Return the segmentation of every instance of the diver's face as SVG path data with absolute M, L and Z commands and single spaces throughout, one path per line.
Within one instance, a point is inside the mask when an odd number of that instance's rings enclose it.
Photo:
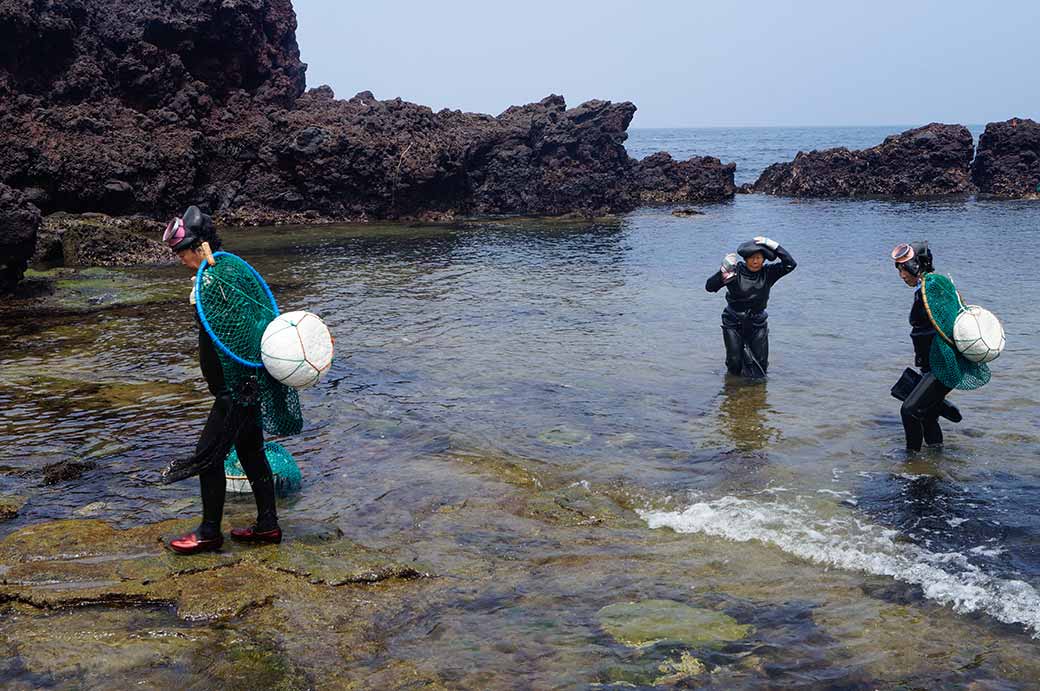
M 755 272 L 759 271 L 762 267 L 764 263 L 764 255 L 760 252 L 756 252 L 748 257 L 745 261 L 747 267 L 750 271 Z
M 193 270 L 197 270 L 203 261 L 203 254 L 201 249 L 187 249 L 181 250 L 176 253 L 182 264 Z
M 903 266 L 899 266 L 898 269 L 901 279 L 910 287 L 917 287 L 920 278 L 912 274 Z

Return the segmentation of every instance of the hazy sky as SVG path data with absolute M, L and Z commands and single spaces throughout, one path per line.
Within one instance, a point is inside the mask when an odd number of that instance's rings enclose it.
M 551 93 L 564 94 L 570 106 L 592 98 L 634 102 L 639 108 L 633 127 L 706 126 L 923 124 L 933 121 L 973 124 L 1022 116 L 1040 119 L 1040 0 L 994 2 L 761 0 L 662 2 L 535 0 L 508 2 L 457 0 L 395 2 L 328 0 L 293 0 L 299 23 L 298 38 L 310 88 L 328 83 L 342 99 L 366 88 L 382 99 L 397 97 L 431 106 L 497 114 L 510 105 L 536 101 Z

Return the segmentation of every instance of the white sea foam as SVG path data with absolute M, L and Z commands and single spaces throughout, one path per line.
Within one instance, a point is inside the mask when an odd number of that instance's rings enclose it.
M 840 499 L 853 497 L 852 493 L 848 491 L 839 491 L 827 489 L 818 489 L 816 493 L 827 494 L 836 497 Z
M 891 577 L 900 581 L 920 586 L 925 597 L 948 606 L 960 613 L 984 612 L 1005 623 L 1022 625 L 1040 639 L 1040 595 L 1034 587 L 1024 581 L 1000 578 L 986 573 L 961 554 L 932 552 L 917 545 L 896 540 L 898 532 L 871 524 L 852 514 L 827 511 L 824 518 L 806 504 L 764 503 L 728 496 L 718 499 L 694 503 L 682 511 L 641 511 L 641 516 L 651 528 L 669 527 L 678 532 L 699 533 L 741 542 L 756 541 L 775 546 L 788 553 L 821 565 Z

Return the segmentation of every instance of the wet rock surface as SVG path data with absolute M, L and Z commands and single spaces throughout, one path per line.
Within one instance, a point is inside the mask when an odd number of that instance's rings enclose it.
M 769 165 L 754 184 L 754 191 L 777 195 L 803 197 L 923 197 L 968 194 L 974 191 L 970 168 L 974 151 L 971 133 L 962 125 L 932 124 L 887 137 L 883 143 L 869 149 L 852 151 L 844 147 L 806 153 L 800 152 L 793 161 Z
M 594 684 L 674 687 L 711 683 L 724 688 L 749 688 L 821 677 L 843 687 L 887 686 L 928 679 L 941 684 L 987 678 L 985 671 L 946 669 L 947 664 L 967 665 L 982 651 L 1020 676 L 1033 673 L 1032 646 L 986 633 L 972 649 L 944 652 L 943 636 L 931 637 L 941 626 L 977 626 L 938 608 L 920 614 L 901 606 L 903 628 L 886 631 L 885 649 L 915 650 L 900 669 L 869 667 L 879 659 L 871 612 L 843 609 L 859 596 L 859 577 L 834 571 L 824 581 L 798 586 L 806 566 L 749 544 L 731 544 L 726 559 L 718 559 L 709 540 L 645 529 L 627 506 L 638 500 L 618 488 L 570 482 L 551 468 L 520 458 L 474 455 L 428 458 L 427 471 L 435 477 L 443 466 L 455 469 L 455 488 L 470 488 L 455 496 L 405 496 L 406 487 L 354 515 L 358 520 L 378 506 L 387 511 L 377 524 L 407 506 L 411 530 L 387 532 L 378 548 L 354 541 L 335 520 L 283 519 L 287 539 L 279 546 L 243 546 L 229 541 L 222 552 L 185 557 L 168 552 L 162 541 L 194 527 L 190 518 L 119 529 L 100 519 L 26 524 L 0 540 L 0 679 L 5 684 L 106 687 L 114 677 L 162 687 L 279 688 L 447 688 L 586 687 Z M 856 630 L 855 658 L 813 618 L 831 627 Z M 235 526 L 249 517 L 232 503 L 228 523 Z M 735 572 L 758 574 L 736 586 Z M 599 520 L 576 520 L 576 509 Z M 892 607 L 879 603 L 881 617 Z
M 698 210 L 693 208 L 681 208 L 675 209 L 670 213 L 674 216 L 679 217 L 691 217 L 705 215 L 704 212 Z
M 90 214 L 72 215 L 59 212 L 45 217 L 40 231 L 32 261 L 33 266 L 42 268 L 126 266 L 146 264 L 174 264 L 177 260 L 163 243 L 159 241 L 163 228 L 161 224 L 151 219 L 139 216 L 115 217 L 102 214 Z
M 293 582 L 334 587 L 351 584 L 372 584 L 395 579 L 409 580 L 429 577 L 429 573 L 411 564 L 401 564 L 384 553 L 358 545 L 331 530 L 324 533 L 302 530 L 281 547 L 242 547 L 229 542 L 223 551 L 186 558 L 166 550 L 164 540 L 195 527 L 189 521 L 173 521 L 121 531 L 101 520 L 69 520 L 35 525 L 14 532 L 0 542 L 4 584 L 0 599 L 45 608 L 56 608 L 111 603 L 170 604 L 184 620 L 229 618 L 268 601 Z
M 26 499 L 20 496 L 0 496 L 0 521 L 17 517 L 19 511 L 25 503 Z
M 976 157 L 972 165 L 972 176 L 980 194 L 1000 198 L 1040 198 L 1040 124 L 1030 119 L 1013 118 L 1004 122 L 988 123 L 979 140 Z
M 620 642 L 629 646 L 639 648 L 667 641 L 697 646 L 716 645 L 744 638 L 753 631 L 753 627 L 740 624 L 728 615 L 710 610 L 692 607 L 683 603 L 669 600 L 649 600 L 640 602 L 615 603 L 604 608 L 598 613 L 601 624 L 608 633 Z
M 10 292 L 22 278 L 36 244 L 37 234 L 41 221 L 41 215 L 38 209 L 30 203 L 27 197 L 19 191 L 0 183 L 0 294 Z
M 49 485 L 75 480 L 80 478 L 85 473 L 98 467 L 96 462 L 90 461 L 80 461 L 66 460 L 44 466 L 42 470 L 42 480 L 44 484 Z

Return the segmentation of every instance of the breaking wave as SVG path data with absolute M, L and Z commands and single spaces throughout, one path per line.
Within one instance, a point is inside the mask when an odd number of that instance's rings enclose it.
M 1005 623 L 1022 625 L 1036 638 L 1040 638 L 1040 592 L 1024 581 L 993 576 L 971 562 L 966 555 L 956 552 L 932 552 L 918 545 L 897 540 L 898 532 L 869 523 L 847 512 L 823 516 L 804 505 L 766 502 L 727 496 L 717 499 L 697 502 L 680 511 L 641 511 L 640 515 L 652 529 L 666 527 L 682 533 L 699 533 L 739 542 L 758 541 L 817 564 L 888 577 L 920 587 L 926 598 L 950 607 L 960 613 L 983 612 Z

